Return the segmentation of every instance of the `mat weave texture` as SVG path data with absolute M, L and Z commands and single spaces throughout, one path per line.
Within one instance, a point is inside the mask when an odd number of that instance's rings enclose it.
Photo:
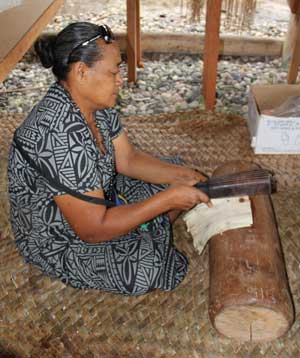
M 300 156 L 295 155 L 265 156 L 254 156 L 249 145 L 249 133 L 244 119 L 230 115 L 214 114 L 202 111 L 194 111 L 150 117 L 131 117 L 123 120 L 135 145 L 155 155 L 179 155 L 190 165 L 210 174 L 218 166 L 230 160 L 243 159 L 252 161 L 274 171 L 278 180 L 278 193 L 272 196 L 296 312 L 296 322 L 286 336 L 272 342 L 263 344 L 242 344 L 220 336 L 211 326 L 208 316 L 208 260 L 207 249 L 200 257 L 193 247 L 191 237 L 186 231 L 183 221 L 178 219 L 174 228 L 174 239 L 177 247 L 186 254 L 190 262 L 189 271 L 186 278 L 177 289 L 169 293 L 157 291 L 141 297 L 128 297 L 95 291 L 81 291 L 66 286 L 60 282 L 44 276 L 36 268 L 24 264 L 15 248 L 8 222 L 8 200 L 6 188 L 6 177 L 7 153 L 13 130 L 23 118 L 14 116 L 0 119 L 0 188 L 1 192 L 0 207 L 0 357 L 98 357 L 161 358 L 178 357 L 182 358 L 199 357 L 209 358 L 230 357 L 254 357 L 300 357 L 300 298 L 300 180 Z

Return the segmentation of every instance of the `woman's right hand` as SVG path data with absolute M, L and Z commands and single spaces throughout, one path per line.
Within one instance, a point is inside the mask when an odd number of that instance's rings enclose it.
M 171 209 L 188 210 L 200 203 L 206 203 L 209 207 L 213 206 L 208 196 L 203 192 L 193 187 L 187 185 L 177 184 L 172 185 L 166 190 L 166 194 L 168 194 L 168 198 Z

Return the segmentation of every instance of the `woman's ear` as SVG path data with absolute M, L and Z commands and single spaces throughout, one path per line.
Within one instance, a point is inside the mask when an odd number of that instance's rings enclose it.
M 79 62 L 74 63 L 72 67 L 72 69 L 73 75 L 78 82 L 82 83 L 87 77 L 87 73 L 89 69 L 87 65 L 83 62 L 81 61 L 77 61 Z

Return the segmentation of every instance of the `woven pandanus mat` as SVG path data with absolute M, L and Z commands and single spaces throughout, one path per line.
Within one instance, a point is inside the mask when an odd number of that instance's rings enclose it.
M 0 159 L 5 157 L 7 155 L 12 138 L 15 130 L 22 122 L 24 118 L 24 116 L 19 114 L 10 114 L 12 115 L 4 116 L 0 116 Z
M 8 227 L 7 216 L 3 215 L 2 207 L 8 214 L 5 171 L 6 161 L 2 154 L 0 164 L 3 177 L 1 184 L 0 229 L 2 233 L 0 243 L 0 357 L 113 357 L 153 358 L 186 357 L 218 358 L 223 357 L 299 357 L 300 293 L 300 190 L 291 184 L 297 183 L 297 156 L 253 156 L 249 146 L 249 137 L 244 119 L 232 116 L 197 111 L 186 113 L 178 113 L 148 118 L 129 118 L 124 121 L 130 136 L 137 146 L 157 155 L 180 155 L 189 164 L 209 173 L 225 161 L 243 158 L 273 169 L 280 178 L 281 191 L 273 195 L 273 200 L 292 293 L 295 305 L 296 322 L 286 336 L 270 343 L 255 345 L 249 343 L 241 344 L 218 335 L 211 325 L 208 316 L 208 260 L 207 249 L 201 257 L 194 250 L 191 237 L 186 231 L 183 221 L 179 218 L 174 227 L 174 240 L 177 247 L 186 254 L 190 262 L 189 271 L 186 278 L 178 288 L 171 292 L 155 291 L 142 297 L 128 297 L 95 291 L 81 291 L 66 286 L 57 280 L 46 277 L 35 268 L 24 263 L 16 250 L 11 236 L 1 228 Z M 5 136 L 1 136 L 0 153 L 6 153 L 13 129 L 21 119 L 13 116 Z
M 296 322 L 286 336 L 273 342 L 258 345 L 240 344 L 218 335 L 212 327 L 208 318 L 208 258 L 207 251 L 200 257 L 192 247 L 192 239 L 186 231 L 183 222 L 179 219 L 174 227 L 175 241 L 178 248 L 188 256 L 190 263 L 189 271 L 186 278 L 177 289 L 169 293 L 156 291 L 142 297 L 127 297 L 95 291 L 82 291 L 68 287 L 57 281 L 44 276 L 37 269 L 23 263 L 15 248 L 12 240 L 8 237 L 1 240 L 0 251 L 0 273 L 1 277 L 0 292 L 0 357 L 7 357 L 8 353 L 13 357 L 132 357 L 136 358 L 143 357 L 209 357 L 213 358 L 224 357 L 300 357 L 299 344 L 300 332 L 299 327 L 300 297 L 299 268 L 300 246 L 299 236 L 300 220 L 300 193 L 281 192 L 272 196 L 279 225 L 279 229 L 286 262 L 288 275 L 296 309 Z

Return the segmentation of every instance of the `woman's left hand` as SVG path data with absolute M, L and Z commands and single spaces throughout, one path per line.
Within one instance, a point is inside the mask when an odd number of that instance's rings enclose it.
M 199 182 L 202 182 L 207 180 L 209 178 L 204 175 L 198 171 L 187 167 L 182 167 L 178 171 L 178 175 L 173 179 L 171 184 L 181 184 L 193 186 Z

